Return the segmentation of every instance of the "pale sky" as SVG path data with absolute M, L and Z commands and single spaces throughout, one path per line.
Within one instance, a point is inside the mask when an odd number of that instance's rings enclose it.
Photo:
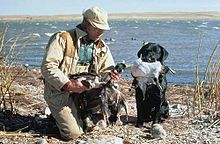
M 93 6 L 98 6 L 102 7 L 109 13 L 119 13 L 142 12 L 190 12 L 213 11 L 220 11 L 220 0 L 0 0 L 1 5 L 0 6 L 0 15 L 53 15 L 76 14 L 81 14 L 84 9 Z

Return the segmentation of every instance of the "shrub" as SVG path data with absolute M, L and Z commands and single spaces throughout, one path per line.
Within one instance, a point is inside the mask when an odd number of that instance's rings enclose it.
M 1 32 L 0 33 L 0 110 L 4 112 L 4 111 L 9 110 L 10 112 L 14 112 L 13 101 L 13 96 L 15 96 L 15 94 L 13 91 L 12 87 L 16 79 L 19 79 L 19 76 L 24 74 L 25 73 L 27 69 L 21 65 L 17 64 L 16 59 L 18 55 L 19 55 L 21 51 L 32 38 L 31 37 L 24 41 L 22 45 L 18 50 L 17 45 L 17 43 L 21 35 L 19 35 L 13 38 L 6 40 L 6 35 L 8 30 L 8 26 L 6 26 L 6 28 Z

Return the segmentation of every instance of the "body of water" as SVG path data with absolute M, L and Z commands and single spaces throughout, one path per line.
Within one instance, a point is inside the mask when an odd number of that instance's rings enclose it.
M 201 74 L 204 73 L 209 56 L 212 52 L 213 49 L 220 40 L 220 20 L 110 20 L 109 22 L 111 30 L 105 32 L 103 38 L 110 48 L 116 63 L 120 62 L 123 60 L 129 64 L 133 63 L 136 58 L 137 60 L 137 52 L 142 46 L 144 42 L 153 42 L 158 43 L 168 50 L 169 55 L 165 63 L 167 65 L 177 72 L 175 75 L 171 74 L 168 74 L 168 82 L 178 84 L 192 84 L 194 80 L 194 74 L 197 54 L 198 48 L 200 48 L 199 63 L 199 70 Z M 26 44 L 25 48 L 21 52 L 18 57 L 18 63 L 25 64 L 29 64 L 30 66 L 39 68 L 45 52 L 45 48 L 50 37 L 53 33 L 74 28 L 81 21 L 43 21 L 39 22 L 35 21 L 12 21 L 8 22 L 0 21 L 0 30 L 3 31 L 7 24 L 9 26 L 8 31 L 6 36 L 6 40 L 10 39 L 10 38 L 19 36 L 19 39 L 17 43 L 17 47 L 23 47 L 23 42 L 31 36 L 35 38 Z M 130 71 L 128 68 L 122 76 L 131 78 Z M 217 51 L 215 55 L 219 55 L 219 51 Z

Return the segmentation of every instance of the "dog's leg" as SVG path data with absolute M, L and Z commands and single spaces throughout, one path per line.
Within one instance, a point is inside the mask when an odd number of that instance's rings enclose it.
M 118 118 L 116 122 L 116 124 L 120 125 L 124 124 L 123 123 L 120 118 L 121 114 L 121 108 L 123 107 L 126 113 L 126 123 L 128 123 L 128 105 L 125 99 L 123 98 L 125 97 L 120 96 L 120 101 L 117 107 L 118 107 L 118 117 L 117 115 Z
M 162 75 L 162 77 L 160 81 L 163 91 L 162 89 L 162 97 L 163 95 L 162 99 L 161 114 L 163 118 L 168 118 L 169 114 L 169 105 L 166 95 L 167 86 L 167 82 L 166 75 Z
M 151 100 L 151 104 L 152 102 L 155 108 L 155 110 L 153 112 L 152 116 L 153 120 L 153 124 L 160 123 L 161 119 L 161 110 L 162 98 L 162 94 L 161 90 L 157 87 L 158 86 L 152 85 L 150 90 Z
M 167 118 L 169 117 L 169 105 L 167 101 L 165 101 L 162 103 L 161 110 L 161 116 L 166 119 Z
M 123 107 L 126 113 L 126 124 L 128 121 L 128 105 L 125 99 L 120 91 L 116 89 L 117 93 L 117 105 L 116 103 L 117 107 L 117 113 L 118 117 L 117 115 L 118 119 L 118 122 L 119 120 L 121 124 L 122 122 L 120 119 L 121 111 L 122 107 Z
M 101 95 L 101 110 L 103 117 L 104 121 L 108 124 L 106 125 L 109 125 L 109 119 L 108 121 L 109 115 L 108 100 L 106 89 L 106 87 L 104 87 L 102 92 Z
M 144 112 L 144 107 L 143 94 L 141 89 L 139 88 L 141 87 L 137 87 L 135 90 L 136 94 L 135 92 L 136 101 L 137 115 L 136 127 L 141 127 L 143 126 Z

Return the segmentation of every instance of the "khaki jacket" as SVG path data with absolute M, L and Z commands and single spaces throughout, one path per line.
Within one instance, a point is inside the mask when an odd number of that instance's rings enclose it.
M 41 67 L 41 71 L 44 79 L 45 79 L 45 99 L 50 98 L 57 95 L 68 95 L 68 92 L 61 92 L 61 88 L 69 81 L 68 74 L 74 74 L 82 72 L 88 72 L 89 66 L 76 66 L 79 58 L 78 54 L 78 50 L 80 46 L 80 39 L 87 34 L 78 28 L 68 31 L 59 32 L 54 34 L 50 39 L 48 44 L 46 48 L 46 53 L 43 60 Z M 93 67 L 93 72 L 99 74 L 103 73 L 108 72 L 115 66 L 113 58 L 109 49 L 103 40 L 99 40 L 94 46 L 93 55 L 93 65 L 89 67 Z

